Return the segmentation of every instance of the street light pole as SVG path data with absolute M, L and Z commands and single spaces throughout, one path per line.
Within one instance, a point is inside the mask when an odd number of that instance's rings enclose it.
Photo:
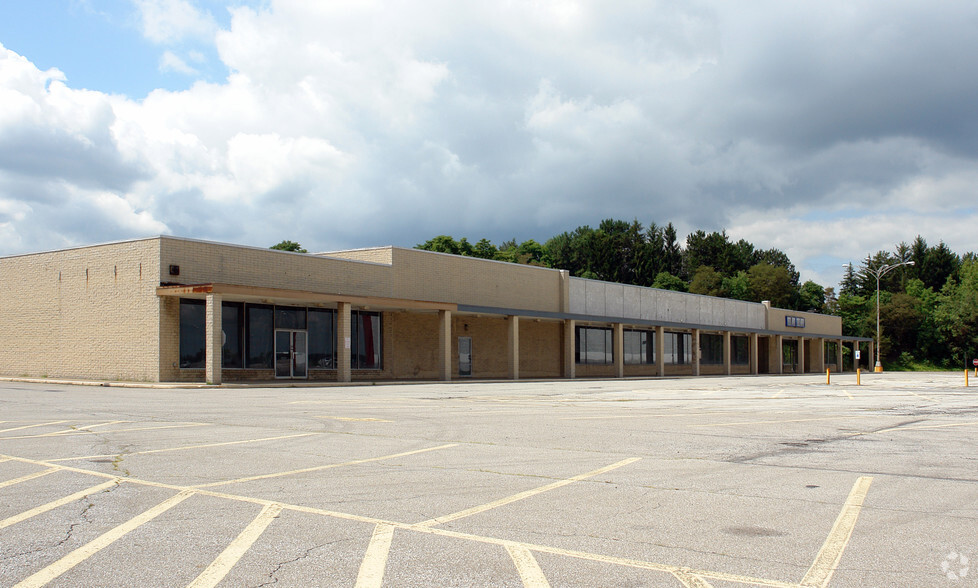
M 881 354 L 880 309 L 880 284 L 882 276 L 895 268 L 907 265 L 915 265 L 915 261 L 906 261 L 895 264 L 886 264 L 876 269 L 866 268 L 866 271 L 875 276 L 877 283 L 877 289 L 876 296 L 877 300 L 876 335 L 876 353 L 875 372 L 883 372 L 880 358 Z M 851 269 L 851 263 L 847 264 Z

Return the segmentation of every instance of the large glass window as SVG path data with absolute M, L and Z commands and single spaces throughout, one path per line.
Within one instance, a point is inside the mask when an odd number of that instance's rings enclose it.
M 222 368 L 243 368 L 243 348 L 244 304 L 239 302 L 223 302 L 222 307 L 222 329 L 223 333 Z
M 732 364 L 737 365 L 748 365 L 750 357 L 749 354 L 749 338 L 746 336 L 731 336 L 732 354 Z
M 205 368 L 205 336 L 206 304 L 204 300 L 180 299 L 180 347 L 179 364 L 180 368 Z
M 310 369 L 336 369 L 336 343 L 335 329 L 336 311 L 327 309 L 312 309 L 308 309 L 308 353 Z
M 275 328 L 279 329 L 302 330 L 306 330 L 306 308 L 300 307 L 276 306 L 274 310 L 275 318 Z
M 641 330 L 625 330 L 623 334 L 623 359 L 625 364 L 655 364 L 653 339 L 653 332 Z
M 723 349 L 723 336 L 716 334 L 701 334 L 700 339 L 700 347 L 702 352 L 701 363 L 709 365 L 724 364 Z
M 351 314 L 352 323 L 351 328 L 352 341 L 351 356 L 351 369 L 382 369 L 381 314 L 376 312 L 354 311 Z
M 690 333 L 667 332 L 664 335 L 664 359 L 665 363 L 675 365 L 692 363 L 692 345 Z
M 575 346 L 575 359 L 577 364 L 611 364 L 613 360 L 612 330 L 608 328 L 584 327 L 579 325 L 576 329 Z
M 268 305 L 256 305 L 248 304 L 246 310 L 247 368 L 271 369 L 273 365 L 274 346 L 273 341 L 273 307 Z

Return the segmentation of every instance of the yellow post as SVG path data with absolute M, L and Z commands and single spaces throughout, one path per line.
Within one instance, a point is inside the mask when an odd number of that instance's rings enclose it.
M 860 383 L 861 369 L 857 368 L 856 372 L 857 378 L 857 386 L 861 384 Z
M 827 368 L 826 371 L 826 384 L 829 385 L 830 385 L 830 368 Z

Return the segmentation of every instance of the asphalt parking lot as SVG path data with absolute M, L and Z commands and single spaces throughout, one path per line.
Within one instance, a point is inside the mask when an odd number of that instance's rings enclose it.
M 977 586 L 978 580 L 978 380 L 965 389 L 963 373 L 886 374 L 836 375 L 828 386 L 823 375 L 643 380 L 425 384 L 335 387 L 170 389 L 75 386 L 50 383 L 0 382 L 0 586 L 688 586 Z

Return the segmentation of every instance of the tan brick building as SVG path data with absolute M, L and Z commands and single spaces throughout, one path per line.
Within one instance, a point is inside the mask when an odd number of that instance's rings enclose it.
M 842 336 L 839 317 L 789 311 L 760 304 L 574 278 L 563 271 L 393 247 L 384 247 L 317 254 L 304 254 L 170 237 L 159 237 L 0 258 L 0 376 L 78 378 L 97 380 L 225 382 L 247 380 L 298 379 L 333 381 L 479 378 L 489 379 L 657 376 L 841 371 L 844 347 L 871 341 Z

